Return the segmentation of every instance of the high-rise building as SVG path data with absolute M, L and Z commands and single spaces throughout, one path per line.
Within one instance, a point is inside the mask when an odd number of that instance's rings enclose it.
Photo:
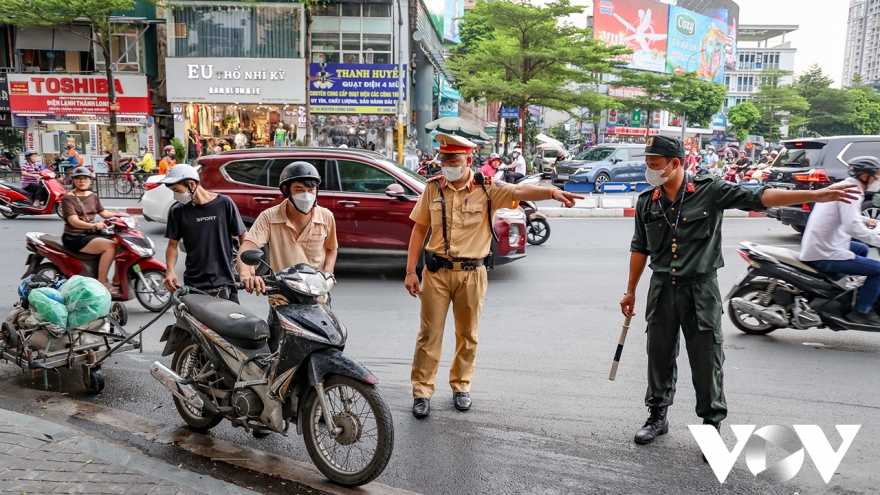
M 863 81 L 868 83 L 880 81 L 880 0 L 850 0 L 842 83 L 845 87 L 851 83 L 854 75 L 858 74 L 862 77 Z

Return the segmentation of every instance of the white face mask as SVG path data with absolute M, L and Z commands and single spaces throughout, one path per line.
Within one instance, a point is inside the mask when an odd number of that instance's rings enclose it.
M 664 169 L 660 170 L 654 170 L 650 168 L 647 169 L 645 175 L 647 181 L 653 186 L 657 187 L 661 186 L 667 182 L 670 177 L 661 177 L 673 163 L 671 161 Z
M 315 204 L 316 198 L 316 194 L 305 192 L 295 194 L 290 197 L 291 202 L 298 211 L 305 215 L 311 211 Z
M 193 200 L 193 195 L 189 192 L 180 193 L 178 192 L 173 192 L 173 196 L 176 201 L 184 205 L 191 203 Z
M 866 191 L 875 192 L 876 192 L 880 191 L 880 179 L 875 178 L 873 183 L 872 183 L 865 188 Z
M 441 167 L 444 176 L 448 181 L 454 182 L 460 179 L 463 175 L 462 169 L 461 165 L 456 167 Z

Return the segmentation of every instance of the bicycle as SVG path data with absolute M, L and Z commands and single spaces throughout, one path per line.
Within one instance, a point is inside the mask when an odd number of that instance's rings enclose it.
M 137 166 L 131 162 L 127 163 L 121 163 L 121 171 L 114 181 L 114 186 L 117 193 L 125 195 L 131 193 L 133 189 L 137 188 L 140 192 L 141 197 L 145 193 L 145 173 L 142 168 Z

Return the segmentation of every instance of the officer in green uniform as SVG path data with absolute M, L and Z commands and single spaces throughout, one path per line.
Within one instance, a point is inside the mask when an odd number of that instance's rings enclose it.
M 734 208 L 759 211 L 769 207 L 812 202 L 851 201 L 856 197 L 853 187 L 842 183 L 814 191 L 791 191 L 765 188 L 743 188 L 711 175 L 693 177 L 686 174 L 682 165 L 685 149 L 679 140 L 662 136 L 648 138 L 644 155 L 648 166 L 645 179 L 654 186 L 638 196 L 635 219 L 635 233 L 632 239 L 629 282 L 621 307 L 624 316 L 634 316 L 636 289 L 650 255 L 652 275 L 646 307 L 648 368 L 648 384 L 645 402 L 649 409 L 648 421 L 635 435 L 635 443 L 647 444 L 668 431 L 667 407 L 673 403 L 677 374 L 676 360 L 679 349 L 679 328 L 684 336 L 696 394 L 696 414 L 707 424 L 711 424 L 720 430 L 720 422 L 728 415 L 723 389 L 723 335 L 721 326 L 722 302 L 716 271 L 723 266 L 721 251 L 721 227 L 724 210 Z

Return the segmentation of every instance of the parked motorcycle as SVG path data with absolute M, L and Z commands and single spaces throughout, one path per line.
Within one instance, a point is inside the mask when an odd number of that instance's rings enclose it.
M 798 260 L 798 253 L 785 248 L 766 246 L 744 241 L 739 253 L 749 265 L 748 270 L 735 285 L 728 295 L 730 317 L 734 325 L 743 332 L 754 335 L 765 335 L 780 328 L 808 329 L 813 328 L 828 328 L 832 330 L 855 330 L 880 332 L 880 327 L 849 322 L 844 316 L 850 312 L 861 281 L 853 278 L 820 271 Z
M 119 246 L 115 260 L 115 269 L 119 276 L 120 292 L 113 297 L 113 301 L 128 301 L 136 298 L 141 305 L 150 311 L 157 312 L 162 310 L 170 298 L 170 294 L 164 286 L 166 264 L 153 257 L 155 246 L 151 239 L 135 228 L 137 224 L 135 219 L 124 213 L 120 213 L 116 217 L 106 220 L 108 227 L 103 233 L 112 236 Z M 77 275 L 96 278 L 100 256 L 78 252 L 70 251 L 63 246 L 61 237 L 39 232 L 28 232 L 26 236 L 26 246 L 29 253 L 27 260 L 28 269 L 22 278 L 32 275 L 39 275 L 48 280 L 55 280 L 61 277 L 68 278 Z
M 3 148 L 0 152 L 0 172 L 10 172 L 20 170 L 19 156 L 22 150 L 16 148 L 16 149 Z
M 299 264 L 265 278 L 268 295 L 282 298 L 284 303 L 273 307 L 283 333 L 278 342 L 271 342 L 269 325 L 251 311 L 237 304 L 184 288 L 173 293 L 171 303 L 178 321 L 166 328 L 161 340 L 166 343 L 162 356 L 173 354 L 171 369 L 156 361 L 151 366 L 151 375 L 170 390 L 179 414 L 191 428 L 201 431 L 210 430 L 225 419 L 247 431 L 274 432 L 286 435 L 292 425 L 303 437 L 310 457 L 321 472 L 336 484 L 358 486 L 368 483 L 381 474 L 391 457 L 393 446 L 393 425 L 390 411 L 376 388 L 378 381 L 371 372 L 343 352 L 347 336 L 347 328 L 333 313 L 329 305 L 319 301 L 336 284 L 333 275 L 304 264 Z M 262 263 L 262 250 L 248 250 L 241 255 L 243 261 L 252 266 Z
M 34 205 L 34 195 L 17 184 L 6 182 L 0 182 L 0 212 L 6 219 L 13 219 L 21 215 L 39 215 L 56 214 L 62 219 L 61 200 L 66 190 L 56 177 L 56 173 L 51 170 L 40 170 L 39 175 L 39 184 L 48 193 L 47 200 L 39 206 Z
M 519 179 L 514 182 L 514 184 L 519 184 L 536 185 L 540 183 L 541 178 L 541 174 L 535 174 L 531 175 L 526 175 Z M 508 169 L 508 165 L 502 163 L 496 170 L 495 179 L 500 180 L 504 180 L 506 173 Z
M 120 157 L 118 163 L 114 164 L 111 153 L 106 156 L 103 160 L 109 172 L 121 171 L 135 164 L 134 160 L 129 157 Z
M 519 203 L 525 214 L 527 219 L 526 227 L 527 229 L 527 242 L 532 245 L 541 245 L 549 239 L 550 231 L 550 226 L 546 216 L 538 212 L 537 205 L 531 201 L 521 200 Z

